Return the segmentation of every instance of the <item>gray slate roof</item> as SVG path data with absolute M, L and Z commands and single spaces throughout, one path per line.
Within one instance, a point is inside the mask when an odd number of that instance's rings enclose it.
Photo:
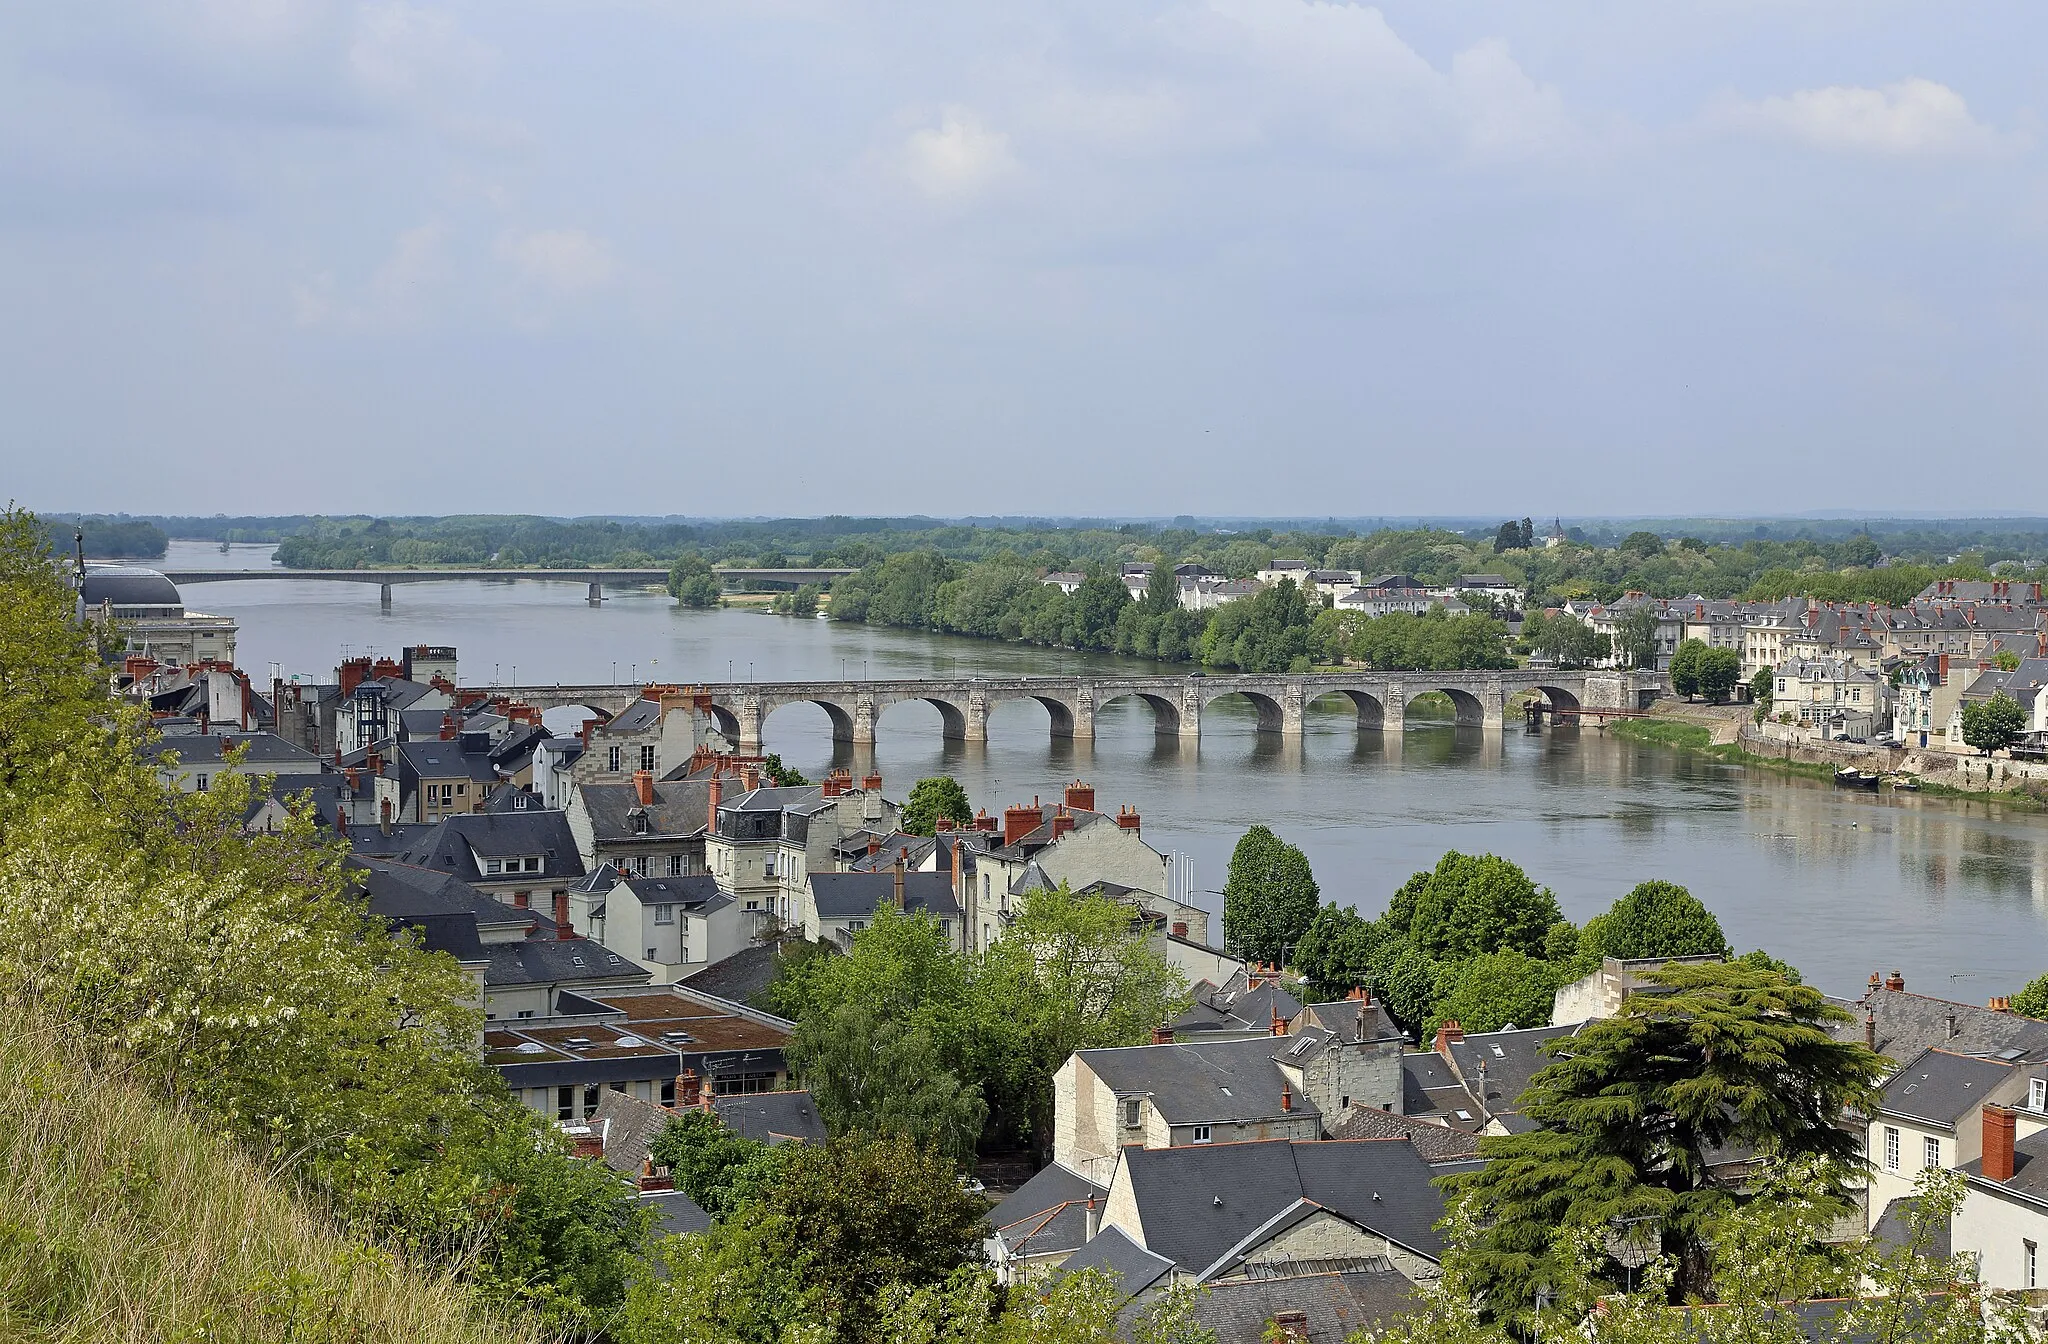
M 1437 1116 L 1454 1126 L 1476 1130 L 1481 1124 L 1476 1103 L 1458 1080 L 1448 1063 L 1432 1052 L 1416 1052 L 1403 1056 L 1403 1110 L 1409 1116 Z
M 749 1002 L 772 982 L 778 961 L 778 946 L 773 944 L 745 948 L 686 977 L 683 982 L 691 989 L 736 1002 Z
M 707 1230 L 712 1222 L 710 1216 L 683 1191 L 648 1192 L 640 1196 L 643 1202 L 659 1211 L 660 1221 L 656 1231 L 660 1235 L 686 1235 Z
M 1433 1226 L 1444 1213 L 1444 1198 L 1431 1182 L 1437 1174 L 1406 1141 L 1380 1140 L 1295 1142 L 1276 1140 L 1152 1149 L 1125 1147 L 1120 1178 L 1129 1182 L 1149 1250 L 1172 1257 L 1186 1271 L 1197 1273 L 1208 1269 L 1250 1235 L 1307 1200 L 1433 1260 L 1441 1256 L 1443 1246 Z
M 1239 970 L 1221 986 L 1195 985 L 1193 1006 L 1170 1026 L 1177 1033 L 1269 1031 L 1274 1016 L 1290 1022 L 1301 1010 L 1301 1003 L 1278 984 L 1269 980 L 1254 988 L 1248 987 L 1249 975 Z
M 447 873 L 473 883 L 487 880 L 477 869 L 473 853 L 489 857 L 542 856 L 544 870 L 538 874 L 521 874 L 518 879 L 537 883 L 549 880 L 573 880 L 586 875 L 573 835 L 559 810 L 467 814 L 450 817 L 416 835 L 401 849 L 387 852 L 398 861 Z M 507 881 L 515 879 L 492 877 L 491 881 Z
M 2014 1145 L 2014 1175 L 2005 1182 L 1991 1182 L 1982 1175 L 1982 1158 L 1974 1159 L 1959 1168 L 1971 1184 L 2014 1191 L 2038 1203 L 2048 1203 L 2048 1130 L 2042 1130 L 2016 1141 Z
M 893 899 L 894 881 L 893 871 L 866 873 L 813 873 L 807 878 L 820 918 L 866 918 Z M 906 911 L 925 910 L 941 918 L 957 918 L 960 912 L 949 872 L 906 872 L 904 882 L 904 907 Z
M 1893 1199 L 1871 1228 L 1872 1236 L 1895 1248 L 1906 1248 L 1912 1233 L 1911 1221 L 1917 1207 L 1917 1198 L 1907 1196 Z M 1925 1258 L 1937 1261 L 1947 1261 L 1951 1256 L 1951 1226 L 1949 1220 L 1936 1220 L 1927 1230 L 1927 1243 L 1918 1253 Z
M 1102 1228 L 1094 1238 L 1083 1245 L 1062 1263 L 1060 1272 L 1076 1272 L 1092 1269 L 1116 1275 L 1118 1290 L 1127 1296 L 1136 1296 L 1172 1272 L 1174 1262 L 1140 1246 L 1120 1229 L 1112 1226 Z
M 595 840 L 602 842 L 633 839 L 637 835 L 691 835 L 705 830 L 709 819 L 709 779 L 688 779 L 656 782 L 653 786 L 654 803 L 642 809 L 635 786 L 629 783 L 588 782 L 577 786 L 577 798 L 590 820 Z M 643 810 L 648 824 L 645 832 L 635 831 L 632 815 L 636 809 Z
M 999 1203 L 991 1214 L 990 1222 L 1014 1252 L 1026 1255 L 1044 1255 L 1074 1249 L 1083 1243 L 1086 1233 L 1085 1202 L 1092 1197 L 1102 1199 L 1108 1191 L 1065 1167 L 1053 1163 L 1035 1174 L 1029 1181 Z
M 1476 1097 L 1482 1065 L 1486 1079 L 1484 1102 L 1488 1112 L 1495 1115 L 1518 1110 L 1520 1098 L 1532 1076 L 1553 1061 L 1540 1047 L 1551 1040 L 1575 1035 L 1583 1024 L 1568 1025 L 1473 1034 L 1450 1046 L 1453 1061 L 1468 1091 Z
M 1466 1160 L 1477 1156 L 1478 1134 L 1474 1132 L 1379 1110 L 1375 1107 L 1355 1104 L 1333 1122 L 1326 1122 L 1326 1132 L 1330 1139 L 1406 1139 L 1430 1163 Z
M 1296 1038 L 1263 1036 L 1258 1038 L 1084 1050 L 1078 1056 L 1103 1083 L 1120 1096 L 1145 1096 L 1169 1125 L 1245 1123 L 1276 1120 L 1288 1115 L 1317 1117 L 1320 1113 L 1308 1098 L 1296 1092 L 1291 1096 L 1291 1110 L 1282 1110 L 1281 1094 L 1287 1080 L 1274 1060 L 1278 1051 L 1297 1043 Z
M 1883 1086 L 1881 1109 L 1887 1113 L 1950 1128 L 1984 1102 L 1988 1093 L 2013 1075 L 2014 1061 L 1965 1055 L 1933 1048 L 1914 1058 Z
M 227 749 L 244 749 L 243 770 L 299 774 L 318 774 L 323 768 L 320 758 L 271 732 L 209 732 L 173 735 L 164 739 L 160 749 L 177 753 L 181 766 L 218 765 Z
M 713 1099 L 714 1109 L 722 1124 L 737 1133 L 773 1144 L 788 1141 L 823 1145 L 829 1136 L 808 1090 L 722 1095 Z
M 1862 1041 L 1866 1015 L 1875 1015 L 1875 1048 L 1898 1065 L 1906 1062 L 1933 1046 L 1961 1053 L 1988 1054 L 2007 1049 L 2025 1050 L 2031 1059 L 2048 1059 L 2048 1022 L 1970 1004 L 1953 1002 L 1900 990 L 1872 988 L 1860 999 L 1841 1003 L 1854 1015 L 1854 1021 L 1840 1025 L 1834 1032 L 1838 1039 Z
M 1256 1278 L 1215 1283 L 1194 1302 L 1192 1310 L 1197 1322 L 1215 1333 L 1217 1344 L 1263 1344 L 1268 1326 L 1280 1312 L 1302 1312 L 1307 1318 L 1309 1344 L 1342 1344 L 1356 1332 L 1392 1324 L 1414 1308 L 1414 1285 L 1390 1265 L 1375 1268 L 1277 1278 Z

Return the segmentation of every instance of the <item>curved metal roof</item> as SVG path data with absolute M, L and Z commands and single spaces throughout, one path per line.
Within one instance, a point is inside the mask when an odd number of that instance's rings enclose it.
M 88 566 L 82 587 L 82 597 L 87 606 L 97 606 L 104 602 L 120 607 L 182 607 L 182 599 L 175 584 L 159 571 L 135 566 Z

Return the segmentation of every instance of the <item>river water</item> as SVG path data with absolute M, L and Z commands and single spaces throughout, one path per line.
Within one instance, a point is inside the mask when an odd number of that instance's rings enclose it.
M 1850 792 L 1571 729 L 1485 734 L 1415 721 L 1392 740 L 1357 732 L 1354 712 L 1332 700 L 1314 708 L 1298 746 L 1259 735 L 1250 706 L 1226 699 L 1205 712 L 1200 746 L 1155 738 L 1149 709 L 1128 700 L 1098 710 L 1095 742 L 1055 742 L 1037 705 L 1005 705 L 991 715 L 987 745 L 944 742 L 936 710 L 918 703 L 891 708 L 879 722 L 873 758 L 897 797 L 921 776 L 949 772 L 990 812 L 1083 778 L 1096 786 L 1099 807 L 1137 806 L 1152 844 L 1193 858 L 1197 890 L 1220 889 L 1231 846 L 1246 826 L 1261 821 L 1307 852 L 1326 896 L 1377 915 L 1403 880 L 1450 849 L 1505 855 L 1554 890 L 1567 917 L 1582 923 L 1638 881 L 1656 877 L 1684 884 L 1714 909 L 1737 948 L 1765 947 L 1832 992 L 1857 992 L 1871 971 L 1899 968 L 1918 992 L 1980 1003 L 2048 970 L 2048 816 L 1980 802 Z M 660 593 L 619 593 L 592 609 L 580 584 L 448 582 L 398 586 L 388 612 L 371 585 L 273 581 L 187 586 L 188 605 L 240 619 L 240 663 L 259 679 L 271 669 L 326 680 L 339 657 L 424 643 L 456 645 L 464 684 L 818 678 L 1044 674 L 1155 667 L 1129 660 L 733 610 L 685 612 Z M 852 750 L 834 746 L 823 710 L 794 705 L 770 716 L 764 746 L 814 778 Z M 178 542 L 163 567 L 268 567 L 269 548 Z

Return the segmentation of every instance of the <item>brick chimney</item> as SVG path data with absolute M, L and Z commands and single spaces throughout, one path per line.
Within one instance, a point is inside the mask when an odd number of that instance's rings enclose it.
M 1005 809 L 1003 817 L 1002 844 L 1007 847 L 1016 844 L 1043 824 L 1042 810 L 1035 802 L 1031 807 L 1013 806 Z
M 444 711 L 439 732 L 439 739 L 444 741 L 453 740 L 457 737 L 459 727 L 454 711 Z
M 370 773 L 374 776 L 381 776 L 384 772 L 383 767 L 384 761 L 380 751 L 373 749 L 368 752 L 366 763 Z
M 1291 1089 L 1288 1085 L 1283 1083 L 1280 1096 L 1281 1109 L 1283 1113 L 1291 1113 L 1293 1109 L 1293 1098 Z
M 636 770 L 632 777 L 638 804 L 643 807 L 652 806 L 655 801 L 653 772 L 645 770 Z
M 1055 840 L 1073 830 L 1076 824 L 1075 816 L 1062 805 L 1055 815 L 1052 821 L 1052 833 Z
M 1116 818 L 1116 823 L 1120 829 L 1127 830 L 1135 833 L 1141 831 L 1141 820 L 1140 813 L 1136 810 L 1126 806 L 1120 808 Z
M 760 787 L 760 776 L 758 767 L 752 763 L 741 766 L 741 782 L 744 791 L 751 792 Z
M 899 852 L 892 866 L 892 903 L 895 910 L 901 912 L 904 908 L 907 850 L 899 848 Z
M 530 899 L 531 893 L 527 891 L 516 891 L 514 895 L 513 906 L 517 909 L 525 909 L 530 908 Z
M 1288 1034 L 1288 1022 L 1280 1016 L 1276 1008 L 1271 1009 L 1270 1034 L 1274 1036 L 1283 1036 Z
M 557 892 L 554 897 L 554 919 L 557 925 L 556 936 L 557 940 L 566 941 L 575 937 L 570 916 L 570 898 L 566 892 Z
M 1064 802 L 1067 808 L 1077 811 L 1093 811 L 1095 807 L 1095 790 L 1090 786 L 1077 779 L 1065 787 Z
M 1311 1336 L 1307 1312 L 1300 1310 L 1282 1310 L 1274 1313 L 1271 1319 L 1272 1333 L 1266 1337 L 1278 1344 L 1310 1344 Z
M 940 816 L 935 819 L 934 826 L 935 834 L 949 834 L 955 829 L 955 824 L 951 818 L 946 816 Z
M 964 865 L 963 853 L 964 844 L 957 839 L 951 844 L 951 854 L 952 884 L 956 899 L 962 898 L 965 892 Z
M 878 773 L 872 773 L 863 777 L 862 786 L 864 791 L 872 793 L 879 793 L 883 787 L 883 777 Z
M 867 852 L 870 857 L 878 855 L 880 847 L 880 838 L 871 834 L 867 844 Z
M 1983 1128 L 1981 1173 L 1984 1179 L 2003 1182 L 2010 1180 L 2014 1173 L 2015 1113 L 2007 1107 L 1986 1104 L 1983 1109 Z
M 1901 970 L 1894 969 L 1884 982 L 1884 988 L 1889 991 L 1896 992 L 1902 992 L 1905 988 L 1905 984 Z
M 714 776 L 708 783 L 707 833 L 716 834 L 718 814 L 722 799 L 722 781 Z
M 1440 1025 L 1434 1039 L 1435 1052 L 1446 1059 L 1450 1057 L 1450 1046 L 1464 1041 L 1464 1033 L 1460 1024 L 1456 1019 L 1446 1019 Z
M 693 1107 L 698 1104 L 702 1094 L 702 1079 L 693 1069 L 685 1069 L 676 1079 L 676 1106 L 680 1109 Z
M 1157 1045 L 1169 1045 L 1175 1043 L 1175 1035 L 1171 1025 L 1162 1024 L 1154 1027 L 1152 1035 L 1152 1044 Z
M 348 836 L 348 817 L 346 805 L 337 805 L 336 820 L 336 830 L 339 837 L 345 840 Z
M 985 808 L 978 810 L 972 824 L 973 829 L 978 832 L 995 833 L 998 829 L 998 819 L 989 816 Z
M 1987 1008 L 1992 1011 L 2006 1013 L 2012 1013 L 2010 997 L 2006 996 L 1996 996 L 1989 999 L 1987 1003 Z

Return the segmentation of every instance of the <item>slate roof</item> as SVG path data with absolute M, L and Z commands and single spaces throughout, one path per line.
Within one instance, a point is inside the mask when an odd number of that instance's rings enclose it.
M 809 1091 L 772 1092 L 718 1096 L 713 1099 L 714 1112 L 725 1126 L 737 1133 L 773 1144 L 791 1141 L 815 1144 L 824 1144 L 829 1136 Z
M 1103 1227 L 1094 1238 L 1083 1245 L 1065 1260 L 1060 1267 L 1062 1273 L 1093 1269 L 1116 1275 L 1118 1291 L 1127 1296 L 1136 1296 L 1171 1273 L 1175 1262 L 1142 1248 L 1118 1227 Z
M 140 566 L 88 564 L 79 593 L 87 607 L 110 603 L 115 607 L 182 607 L 182 598 L 175 584 L 159 571 Z
M 745 948 L 684 978 L 689 988 L 737 1002 L 749 1002 L 772 982 L 779 957 L 778 944 Z
M 715 879 L 707 873 L 675 877 L 650 877 L 624 876 L 620 882 L 643 906 L 673 904 L 682 906 L 687 914 L 698 915 L 708 914 L 732 903 L 734 898 L 721 892 Z
M 1332 1139 L 1406 1139 L 1430 1163 L 1465 1160 L 1477 1156 L 1478 1137 L 1476 1133 L 1380 1110 L 1376 1107 L 1354 1104 L 1339 1117 L 1326 1123 L 1326 1135 Z
M 659 723 L 661 718 L 661 708 L 658 700 L 643 698 L 636 700 L 615 716 L 595 729 L 595 734 L 610 735 L 634 733 Z
M 1309 1344 L 1344 1344 L 1354 1333 L 1391 1324 L 1413 1309 L 1414 1284 L 1384 1262 L 1380 1267 L 1291 1277 L 1255 1278 L 1213 1283 L 1191 1305 L 1195 1321 L 1215 1333 L 1216 1344 L 1263 1344 L 1268 1326 L 1280 1312 L 1302 1312 L 1306 1318 Z
M 388 853 L 398 861 L 447 873 L 473 883 L 487 880 L 476 866 L 475 857 L 542 856 L 543 872 L 517 875 L 522 881 L 569 880 L 586 876 L 574 837 L 561 810 L 545 810 L 503 813 L 466 814 L 449 817 L 413 838 L 402 848 Z M 489 881 L 513 880 L 494 876 Z
M 1276 982 L 1265 978 L 1257 988 L 1249 987 L 1249 975 L 1238 970 L 1220 987 L 1203 982 L 1194 986 L 1192 1007 L 1171 1025 L 1175 1033 L 1269 1031 L 1274 1017 L 1290 1022 L 1301 1010 L 1301 1003 Z
M 549 810 L 544 799 L 527 788 L 506 787 L 494 791 L 486 802 L 484 810 L 488 813 L 539 811 Z
M 612 1170 L 630 1179 L 637 1178 L 649 1154 L 650 1145 L 665 1129 L 672 1113 L 658 1104 L 607 1088 L 600 1095 L 599 1104 L 586 1123 L 603 1141 L 603 1161 Z
M 1377 1002 L 1347 999 L 1308 1005 L 1303 1010 L 1309 1023 L 1332 1030 L 1338 1039 L 1346 1043 L 1388 1041 L 1404 1039 L 1401 1029 Z
M 1403 1111 L 1410 1116 L 1437 1116 L 1455 1127 L 1477 1130 L 1481 1125 L 1476 1104 L 1452 1071 L 1449 1064 L 1430 1051 L 1403 1055 Z
M 442 779 L 461 778 L 477 782 L 494 783 L 499 778 L 486 753 L 464 750 L 459 740 L 446 741 L 435 739 L 427 741 L 398 743 L 397 752 L 403 768 L 424 779 Z
M 1014 1254 L 1043 1256 L 1080 1247 L 1086 1235 L 1085 1202 L 1090 1198 L 1104 1199 L 1108 1191 L 1067 1168 L 1053 1163 L 1035 1174 L 1029 1181 L 999 1203 L 991 1214 L 991 1223 Z
M 1568 1025 L 1474 1034 L 1450 1045 L 1452 1060 L 1469 1093 L 1477 1097 L 1481 1067 L 1485 1066 L 1486 1092 L 1482 1099 L 1488 1112 L 1495 1115 L 1519 1110 L 1519 1100 L 1532 1076 L 1553 1061 L 1541 1048 L 1546 1042 L 1576 1034 L 1583 1024 Z
M 709 779 L 688 779 L 653 783 L 654 803 L 642 809 L 635 786 L 631 783 L 586 782 L 577 786 L 577 800 L 589 819 L 597 842 L 630 840 L 642 835 L 674 836 L 695 834 L 706 830 L 709 814 Z M 649 826 L 645 832 L 635 831 L 631 814 L 637 809 L 644 811 Z
M 1444 1213 L 1444 1197 L 1431 1182 L 1437 1174 L 1409 1142 L 1391 1140 L 1303 1141 L 1271 1140 L 1155 1149 L 1124 1147 L 1119 1180 L 1129 1182 L 1148 1249 L 1170 1257 L 1191 1274 L 1208 1270 L 1256 1231 L 1308 1201 L 1430 1259 L 1440 1258 L 1443 1246 L 1433 1226 Z
M 640 1199 L 660 1213 L 657 1235 L 686 1235 L 704 1231 L 712 1225 L 711 1217 L 683 1191 L 644 1192 Z
M 865 918 L 893 900 L 894 884 L 893 871 L 869 873 L 813 873 L 807 879 L 820 918 Z M 950 872 L 906 872 L 904 879 L 904 907 L 906 911 L 925 910 L 941 918 L 957 918 L 961 912 L 952 886 Z
M 2025 1050 L 2031 1060 L 2048 1059 L 2048 1022 L 1972 1005 L 1880 988 L 1871 988 L 1861 999 L 1841 1003 L 1855 1018 L 1835 1028 L 1836 1039 L 1862 1041 L 1867 1014 L 1875 1018 L 1875 1048 L 1897 1064 L 1903 1064 L 1932 1046 L 1969 1054 L 1988 1054 L 2007 1049 Z
M 272 732 L 207 732 L 175 735 L 164 739 L 159 750 L 176 752 L 182 766 L 218 765 L 227 749 L 245 748 L 242 769 L 254 771 L 302 774 L 318 773 L 323 769 L 320 758 Z
M 1886 1113 L 1954 1129 L 1958 1121 L 1982 1104 L 1990 1091 L 2011 1077 L 2015 1061 L 1967 1055 L 1931 1048 L 1917 1056 L 1884 1085 L 1880 1108 Z
M 2016 1140 L 2014 1147 L 2014 1175 L 2004 1182 L 1993 1182 L 1983 1176 L 1981 1156 L 1959 1167 L 1971 1185 L 2014 1192 L 2036 1203 L 2048 1204 L 2048 1128 Z
M 1106 1086 L 1120 1096 L 1145 1096 L 1169 1125 L 1248 1123 L 1300 1116 L 1317 1117 L 1321 1114 L 1308 1098 L 1296 1092 L 1291 1096 L 1291 1110 L 1282 1110 L 1281 1094 L 1288 1081 L 1274 1060 L 1278 1051 L 1296 1043 L 1294 1038 L 1265 1036 L 1256 1038 L 1084 1050 L 1077 1055 Z
M 1910 1196 L 1894 1198 L 1873 1225 L 1871 1231 L 1873 1237 L 1895 1248 L 1905 1248 L 1912 1234 L 1911 1220 L 1917 1207 L 1917 1198 Z M 1918 1253 L 1925 1258 L 1937 1261 L 1947 1261 L 1951 1256 L 1951 1226 L 1949 1220 L 1935 1220 L 1927 1230 L 1927 1243 Z

